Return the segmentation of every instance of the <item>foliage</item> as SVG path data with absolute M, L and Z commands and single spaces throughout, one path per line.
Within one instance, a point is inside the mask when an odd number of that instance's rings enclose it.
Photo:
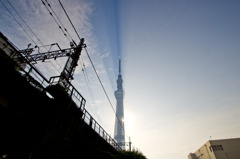
M 140 150 L 133 149 L 132 151 L 123 151 L 119 152 L 118 157 L 117 155 L 117 159 L 147 159 Z

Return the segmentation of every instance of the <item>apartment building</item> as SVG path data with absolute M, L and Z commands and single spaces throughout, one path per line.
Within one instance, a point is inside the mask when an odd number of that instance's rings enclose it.
M 240 159 L 240 138 L 232 138 L 230 139 L 211 140 L 208 141 L 204 144 L 195 152 L 188 155 L 188 159 Z

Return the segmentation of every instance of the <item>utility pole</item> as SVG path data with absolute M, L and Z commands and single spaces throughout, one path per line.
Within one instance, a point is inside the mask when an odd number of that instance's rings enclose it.
M 131 144 L 132 144 L 129 136 L 129 151 L 131 151 Z
M 61 82 L 63 83 L 65 87 L 69 84 L 67 83 L 71 81 L 69 80 L 73 80 L 73 76 L 75 69 L 76 68 L 78 64 L 77 65 L 80 56 L 81 54 L 82 49 L 86 47 L 86 44 L 84 44 L 84 39 L 83 37 L 80 41 L 79 45 L 76 46 L 78 47 L 75 47 L 73 52 L 69 57 L 62 72 L 60 76 L 61 76 L 60 81 Z
M 73 80 L 73 75 L 76 68 L 78 64 L 77 65 L 80 56 L 81 54 L 82 49 L 86 47 L 86 44 L 84 44 L 84 38 L 82 38 L 81 37 L 80 42 L 77 46 L 75 42 L 73 43 L 71 42 L 70 44 L 71 48 L 63 49 L 61 49 L 58 45 L 59 49 L 59 50 L 50 51 L 50 50 L 46 52 L 36 54 L 32 54 L 34 50 L 33 48 L 29 48 L 30 45 L 28 45 L 28 48 L 24 50 L 21 50 L 19 51 L 22 56 L 22 57 L 18 57 L 17 61 L 21 62 L 19 63 L 26 61 L 32 64 L 36 64 L 38 60 L 43 62 L 47 59 L 55 59 L 61 57 L 68 57 L 67 61 L 62 72 L 61 71 L 59 82 L 61 82 L 65 88 L 68 87 L 70 81 Z M 22 59 L 23 56 L 24 59 Z

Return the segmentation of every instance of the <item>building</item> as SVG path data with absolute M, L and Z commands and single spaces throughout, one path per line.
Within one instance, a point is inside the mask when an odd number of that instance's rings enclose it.
M 188 159 L 240 159 L 240 138 L 233 138 L 231 139 L 212 140 L 207 141 L 203 146 L 201 146 L 195 153 L 191 153 L 188 155 Z
M 122 149 L 125 149 L 125 139 L 124 122 L 124 112 L 123 103 L 124 93 L 122 85 L 123 82 L 121 74 L 121 60 L 119 60 L 119 73 L 117 81 L 117 90 L 115 92 L 115 97 L 117 101 L 116 108 L 116 114 L 115 125 L 114 134 L 114 138 L 119 145 L 121 145 Z
M 14 53 L 18 51 L 17 47 L 11 42 L 9 41 L 7 37 L 5 37 L 0 31 L 0 48 L 8 55 L 12 57 L 14 54 Z
M 16 59 L 16 55 L 19 50 L 9 39 L 0 32 L 0 49 L 2 49 L 5 53 L 16 61 L 17 57 Z M 27 68 L 26 67 L 26 64 L 24 63 L 19 63 L 19 66 L 23 69 Z

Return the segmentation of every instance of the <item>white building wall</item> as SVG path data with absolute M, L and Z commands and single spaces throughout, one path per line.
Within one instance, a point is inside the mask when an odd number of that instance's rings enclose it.
M 188 159 L 240 159 L 240 138 L 235 138 L 233 139 L 214 140 L 207 141 L 203 146 L 201 146 L 195 153 L 191 153 L 188 155 Z

